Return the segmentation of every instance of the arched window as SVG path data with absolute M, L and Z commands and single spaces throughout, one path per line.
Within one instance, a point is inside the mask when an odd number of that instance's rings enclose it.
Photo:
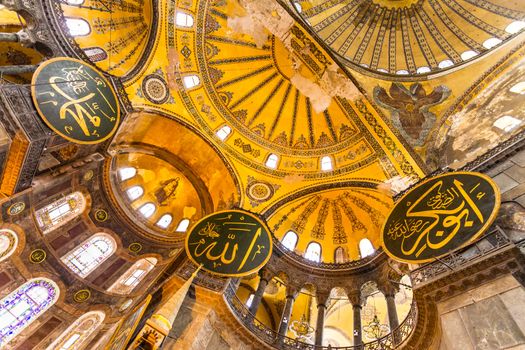
M 255 296 L 252 292 L 248 298 L 245 304 L 246 306 L 246 307 L 250 308 L 253 302 L 254 296 Z
M 321 258 L 321 247 L 319 243 L 315 242 L 311 242 L 307 247 L 305 255 L 305 258 L 312 261 L 316 262 L 320 262 Z
M 6 259 L 13 254 L 17 247 L 18 241 L 18 237 L 16 233 L 10 230 L 6 229 L 0 229 L 0 262 Z
M 188 219 L 182 219 L 179 223 L 177 227 L 176 232 L 186 232 L 189 226 L 190 222 L 190 220 Z
M 513 130 L 517 127 L 522 124 L 521 120 L 514 117 L 512 116 L 506 115 L 497 119 L 493 124 L 496 127 L 506 132 L 509 132 Z
M 525 95 L 525 81 L 522 81 L 512 86 L 509 90 L 514 93 L 523 95 L 524 93 Z
M 339 247 L 335 249 L 334 253 L 334 257 L 335 263 L 345 263 L 346 259 L 345 256 L 345 252 L 343 247 Z
M 302 7 L 300 3 L 296 2 L 294 2 L 294 5 L 296 9 L 299 12 L 297 13 L 302 13 Z
M 129 293 L 144 279 L 148 272 L 152 270 L 157 263 L 157 259 L 153 258 L 146 258 L 137 261 L 112 285 L 108 289 L 109 293 L 110 292 L 121 294 L 125 294 Z
M 126 167 L 118 170 L 118 173 L 121 181 L 124 181 L 134 177 L 135 176 L 137 172 L 136 168 L 132 167 Z
M 82 49 L 84 52 L 89 58 L 92 62 L 97 62 L 102 61 L 108 58 L 107 52 L 103 49 L 99 47 L 91 47 L 87 48 Z
M 195 87 L 199 85 L 200 84 L 200 80 L 198 76 L 196 75 L 188 75 L 183 77 L 183 84 L 186 89 L 190 89 Z
M 216 134 L 221 141 L 223 141 L 231 134 L 232 130 L 228 125 L 224 125 L 218 130 L 217 130 Z
M 501 42 L 501 40 L 497 38 L 493 37 L 492 37 L 483 42 L 483 46 L 488 49 L 490 49 L 500 44 Z
M 85 0 L 66 0 L 66 3 L 70 5 L 81 5 L 83 4 Z
M 515 21 L 511 23 L 505 28 L 505 31 L 511 34 L 515 34 L 519 32 L 525 28 L 525 22 L 523 21 Z
M 88 35 L 91 31 L 90 25 L 89 24 L 86 20 L 79 18 L 66 18 L 66 24 L 68 28 L 71 35 L 74 36 L 83 36 Z
M 146 218 L 148 218 L 152 216 L 156 209 L 156 206 L 152 203 L 150 202 L 145 204 L 138 209 L 141 214 Z
M 410 73 L 406 70 L 399 70 L 395 73 L 398 75 L 407 75 Z
M 438 66 L 441 69 L 443 69 L 453 66 L 454 64 L 451 60 L 447 59 L 448 60 L 444 60 L 439 63 Z
M 73 192 L 40 209 L 35 212 L 37 222 L 44 234 L 48 233 L 53 230 L 65 224 L 82 213 L 86 207 L 86 202 L 85 198 L 81 192 Z
M 270 154 L 267 159 L 265 164 L 268 168 L 275 169 L 276 169 L 278 164 L 279 158 L 276 154 Z
M 280 242 L 288 249 L 293 251 L 295 248 L 297 244 L 298 239 L 298 235 L 294 232 L 292 231 L 288 231 Z
M 421 66 L 423 67 L 418 67 L 416 71 L 417 74 L 422 74 L 430 72 L 432 70 L 427 66 Z
M 375 251 L 375 250 L 372 244 L 369 239 L 363 238 L 359 243 L 359 247 L 361 258 L 364 258 L 368 256 L 373 254 Z
M 143 195 L 144 191 L 142 187 L 140 186 L 132 186 L 126 190 L 126 193 L 128 197 L 131 201 L 133 201 L 137 199 Z
M 59 295 L 59 287 L 52 281 L 45 278 L 34 278 L 25 283 L 0 301 L 0 348 L 3 348 L 3 346 L 26 328 L 55 303 Z
M 164 214 L 157 222 L 156 225 L 164 229 L 168 228 L 172 221 L 172 215 L 168 214 Z
M 78 350 L 83 348 L 96 334 L 105 318 L 105 313 L 101 311 L 90 311 L 81 316 L 74 322 L 52 343 L 45 350 Z
M 70 269 L 78 275 L 83 278 L 90 274 L 95 269 L 114 253 L 116 249 L 116 242 L 112 237 L 104 233 L 97 233 L 65 255 L 61 259 Z
M 184 27 L 192 27 L 194 22 L 194 20 L 192 16 L 183 12 L 177 12 L 176 14 L 176 18 L 175 22 L 177 26 Z
M 478 55 L 477 51 L 469 50 L 464 52 L 461 55 L 462 60 L 467 60 L 474 57 Z
M 321 158 L 321 170 L 324 171 L 329 171 L 333 170 L 332 160 L 330 156 L 325 156 Z

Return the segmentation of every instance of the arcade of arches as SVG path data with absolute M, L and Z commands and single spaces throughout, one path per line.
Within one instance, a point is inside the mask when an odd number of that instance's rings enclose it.
M 525 2 L 517 0 L 0 0 L 0 348 L 25 350 L 136 349 L 306 349 L 310 350 L 427 349 L 525 349 Z M 490 176 L 501 190 L 501 207 L 494 224 L 475 242 L 428 264 L 407 264 L 393 260 L 382 250 L 381 227 L 402 193 L 425 178 L 451 171 L 476 171 Z M 44 124 L 31 98 L 31 79 L 39 64 L 56 57 L 70 57 L 89 63 L 108 79 L 117 95 L 122 117 L 115 134 L 100 144 L 79 144 L 63 139 Z M 241 278 L 220 277 L 198 269 L 185 254 L 184 240 L 196 222 L 208 214 L 227 209 L 246 209 L 266 222 L 272 235 L 273 253 L 260 271 Z

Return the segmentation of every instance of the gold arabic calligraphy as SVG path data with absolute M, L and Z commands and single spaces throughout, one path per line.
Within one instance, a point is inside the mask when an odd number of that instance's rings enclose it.
M 469 194 L 464 188 L 464 184 L 455 178 L 452 185 L 445 190 L 443 180 L 438 181 L 414 202 L 408 209 L 404 218 L 396 221 L 390 225 L 387 234 L 393 241 L 401 238 L 401 252 L 406 256 L 412 256 L 418 257 L 427 249 L 438 250 L 444 247 L 459 233 L 462 228 L 471 228 L 476 220 L 482 224 L 486 221 L 471 195 L 477 188 L 479 184 L 470 189 Z M 479 191 L 472 195 L 479 200 L 485 196 L 485 192 Z

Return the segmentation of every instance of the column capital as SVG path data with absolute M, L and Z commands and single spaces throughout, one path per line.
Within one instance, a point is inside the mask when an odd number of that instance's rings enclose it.
M 286 288 L 286 297 L 287 299 L 290 298 L 294 300 L 297 296 L 299 292 L 299 289 L 296 287 L 287 285 Z
M 316 293 L 317 303 L 317 307 L 322 306 L 326 307 L 328 305 L 326 305 L 329 299 L 330 295 L 330 293 L 326 292 L 318 292 Z
M 272 272 L 268 269 L 264 267 L 259 270 L 258 274 L 261 280 L 266 280 L 264 281 L 268 282 L 274 277 L 274 273 Z
M 399 286 L 392 283 L 393 282 L 388 281 L 379 285 L 378 286 L 378 290 L 384 294 L 386 298 L 387 297 L 393 297 L 399 290 Z
M 362 301 L 361 292 L 358 290 L 355 290 L 351 291 L 347 291 L 347 295 L 350 302 L 354 307 L 361 307 L 362 305 Z

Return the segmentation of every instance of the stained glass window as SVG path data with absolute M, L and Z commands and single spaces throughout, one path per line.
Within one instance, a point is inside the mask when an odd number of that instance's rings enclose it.
M 305 258 L 312 261 L 316 262 L 320 262 L 321 256 L 321 247 L 319 243 L 315 242 L 311 242 L 308 246 L 305 254 Z
M 107 291 L 120 294 L 126 294 L 132 291 L 145 277 L 149 271 L 151 271 L 156 264 L 158 259 L 152 258 L 146 258 L 136 261 Z
M 36 278 L 28 281 L 0 301 L 0 348 L 2 348 L 5 344 L 33 322 L 57 301 L 59 294 L 59 288 L 53 281 L 43 278 Z
M 12 255 L 16 248 L 18 243 L 18 237 L 15 232 L 7 229 L 2 229 L 0 232 L 0 261 L 7 259 L 11 255 Z
M 361 258 L 371 255 L 375 252 L 375 250 L 372 244 L 368 239 L 365 238 L 361 240 L 359 244 L 359 247 Z
M 90 311 L 81 316 L 74 322 L 52 343 L 45 350 L 75 350 L 82 349 L 97 333 L 105 317 L 105 313 L 101 311 Z
M 110 256 L 113 254 L 116 249 L 116 242 L 112 237 L 104 233 L 97 233 L 67 254 L 61 259 L 69 268 L 81 277 L 85 277 Z
M 73 192 L 36 211 L 35 216 L 38 224 L 43 231 L 44 234 L 48 233 L 72 220 L 83 212 L 86 207 L 86 201 L 84 195 L 80 192 Z
M 296 246 L 298 239 L 298 237 L 296 233 L 292 231 L 288 231 L 283 238 L 281 242 L 286 248 L 290 250 L 294 250 Z

